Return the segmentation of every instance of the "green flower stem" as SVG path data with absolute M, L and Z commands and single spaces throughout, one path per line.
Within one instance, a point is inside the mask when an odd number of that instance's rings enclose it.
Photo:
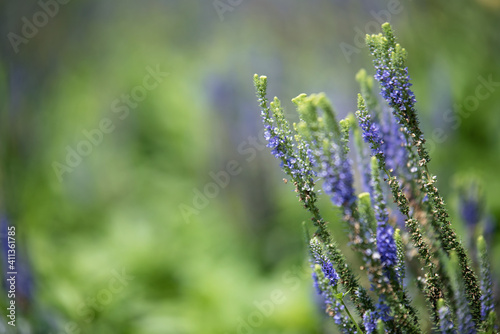
M 347 314 L 351 320 L 355 325 L 359 333 L 364 333 L 361 329 L 357 322 L 352 315 L 349 310 L 343 299 L 343 295 L 340 299 L 339 297 L 340 302 L 341 302 L 345 309 Z

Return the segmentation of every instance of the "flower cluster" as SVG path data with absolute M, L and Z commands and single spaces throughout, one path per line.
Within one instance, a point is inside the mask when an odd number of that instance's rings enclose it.
M 310 244 L 312 257 L 314 261 L 314 263 L 320 265 L 321 269 L 323 272 L 326 279 L 327 279 L 330 286 L 335 287 L 337 284 L 339 277 L 334 268 L 332 263 L 330 259 L 329 259 L 322 253 L 321 249 L 321 245 L 317 239 L 312 239 Z
M 407 109 L 413 109 L 416 102 L 414 94 L 410 89 L 411 85 L 407 67 L 404 68 L 398 71 L 390 68 L 387 65 L 381 64 L 376 66 L 376 73 L 373 77 L 381 84 L 381 94 L 388 103 L 390 107 L 396 108 L 401 111 L 406 111 Z
M 313 272 L 313 283 L 324 304 L 324 308 L 342 333 L 408 333 L 415 334 L 432 331 L 445 334 L 458 333 L 495 333 L 498 329 L 494 298 L 495 292 L 485 241 L 481 236 L 477 242 L 477 260 L 473 260 L 453 229 L 446 206 L 436 186 L 437 178 L 429 172 L 429 159 L 416 111 L 416 102 L 406 64 L 406 52 L 396 41 L 390 24 L 382 24 L 383 34 L 367 36 L 367 43 L 374 58 L 375 72 L 374 79 L 378 82 L 385 105 L 379 105 L 373 90 L 373 81 L 363 69 L 356 77 L 361 90 L 355 115 L 350 114 L 343 120 L 337 121 L 334 110 L 324 94 L 300 95 L 293 99 L 301 120 L 291 129 L 285 119 L 282 107 L 277 97 L 269 105 L 266 96 L 267 77 L 254 77 L 269 149 L 280 160 L 283 170 L 291 177 L 301 202 L 310 214 L 315 230 L 313 236 L 306 227 Z M 343 214 L 341 218 L 348 228 L 349 244 L 363 264 L 360 269 L 365 272 L 370 289 L 365 289 L 338 246 L 317 205 L 316 175 L 322 183 L 324 192 Z M 462 198 L 461 213 L 467 223 L 476 227 L 483 214 L 482 199 L 474 192 Z M 354 135 L 363 192 L 356 195 L 353 167 L 349 154 L 350 133 Z M 416 298 L 414 291 L 419 291 L 424 298 Z M 418 319 L 423 315 L 429 314 L 429 319 Z M 425 299 L 426 305 L 418 304 Z
M 369 311 L 364 314 L 363 319 L 363 323 L 365 327 L 365 330 L 367 334 L 376 333 L 377 325 L 377 321 L 378 319 L 374 311 Z
M 371 177 L 371 186 L 373 190 L 374 207 L 375 215 L 377 222 L 377 249 L 380 254 L 382 265 L 386 267 L 395 267 L 398 260 L 396 243 L 394 237 L 394 228 L 389 223 L 389 217 L 380 180 L 380 171 L 377 160 L 373 156 L 371 167 L 372 174 Z
M 312 276 L 313 280 L 313 284 L 318 294 L 322 297 L 325 307 L 326 312 L 333 318 L 334 322 L 338 327 L 342 333 L 357 333 L 356 329 L 358 325 L 353 320 L 350 316 L 343 301 L 343 294 L 337 292 L 340 290 L 339 283 L 340 277 L 336 272 L 331 261 L 324 252 L 321 243 L 316 237 L 310 240 L 310 249 L 313 265 L 312 264 L 313 271 Z
M 314 176 L 316 175 L 312 168 L 315 163 L 314 158 L 308 144 L 300 140 L 300 137 L 297 138 L 298 144 L 296 150 L 294 146 L 294 137 L 284 116 L 280 101 L 276 98 L 268 105 L 268 101 L 266 96 L 267 82 L 267 77 L 263 76 L 261 77 L 255 76 L 254 80 L 255 84 L 258 89 L 258 95 L 261 108 L 261 114 L 265 129 L 265 137 L 268 142 L 267 146 L 272 149 L 272 154 L 277 158 L 281 160 L 281 166 L 284 170 L 291 178 L 296 187 L 298 194 L 307 201 L 316 200 L 309 195 L 314 187 Z
M 381 148 L 384 153 L 385 151 L 386 160 L 386 165 L 389 170 L 398 171 L 404 175 L 402 176 L 407 176 L 408 172 L 408 153 L 406 147 L 406 141 L 403 134 L 400 130 L 401 128 L 392 114 L 387 113 L 384 115 L 386 119 L 385 124 L 382 124 L 381 128 L 382 138 L 388 138 L 384 142 Z
M 333 204 L 337 206 L 343 207 L 347 212 L 356 200 L 353 184 L 352 163 L 347 157 L 337 154 L 336 151 L 332 150 L 329 155 L 322 154 L 320 158 L 321 160 L 319 176 L 323 179 L 323 191 L 330 197 Z
M 383 144 L 384 146 L 384 141 L 380 135 L 379 129 L 373 121 L 371 116 L 367 111 L 363 97 L 359 93 L 358 98 L 358 111 L 355 113 L 362 131 L 362 136 L 365 142 L 369 143 L 370 147 L 372 151 L 372 155 L 377 157 L 382 163 L 382 165 L 385 165 L 385 154 L 382 150 Z

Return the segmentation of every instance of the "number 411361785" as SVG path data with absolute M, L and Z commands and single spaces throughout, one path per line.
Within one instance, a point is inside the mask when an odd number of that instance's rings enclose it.
M 16 260 L 15 249 L 16 246 L 15 241 L 15 228 L 14 226 L 10 226 L 9 228 L 8 226 L 8 258 L 9 270 L 11 271 L 15 271 L 15 264 Z

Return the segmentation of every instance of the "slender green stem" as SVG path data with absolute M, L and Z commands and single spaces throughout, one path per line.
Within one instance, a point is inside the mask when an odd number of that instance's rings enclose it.
M 340 300 L 346 311 L 349 317 L 355 325 L 359 333 L 363 334 L 364 333 L 361 329 L 356 321 L 351 314 L 349 310 L 342 297 Z

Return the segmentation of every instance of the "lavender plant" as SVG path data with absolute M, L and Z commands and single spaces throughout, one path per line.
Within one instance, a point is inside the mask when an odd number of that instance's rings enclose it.
M 308 236 L 314 286 L 323 300 L 326 311 L 342 333 L 423 333 L 429 323 L 435 333 L 493 333 L 498 331 L 493 297 L 493 282 L 485 242 L 481 236 L 478 241 L 479 277 L 473 268 L 473 261 L 452 227 L 447 209 L 436 185 L 437 180 L 427 167 L 430 159 L 420 127 L 406 62 L 406 50 L 397 43 L 390 24 L 384 23 L 381 34 L 367 35 L 366 41 L 372 55 L 376 72 L 374 78 L 379 84 L 384 105 L 379 104 L 379 100 L 373 92 L 374 80 L 362 69 L 356 78 L 360 85 L 357 112 L 338 122 L 331 104 L 324 94 L 300 95 L 293 100 L 301 120 L 291 128 L 285 118 L 283 109 L 278 98 L 269 103 L 266 95 L 267 77 L 255 75 L 254 79 L 268 146 L 292 181 L 299 200 L 310 215 L 315 230 L 312 236 Z M 364 287 L 338 246 L 318 207 L 317 181 L 322 182 L 322 190 L 341 211 L 343 220 L 348 227 L 349 243 L 363 263 L 362 269 L 366 274 L 370 287 Z M 354 136 L 356 154 L 363 193 L 355 193 L 353 164 L 349 155 L 349 143 Z M 409 294 L 407 285 L 410 277 L 414 279 L 426 302 L 425 309 L 416 303 L 417 296 Z

